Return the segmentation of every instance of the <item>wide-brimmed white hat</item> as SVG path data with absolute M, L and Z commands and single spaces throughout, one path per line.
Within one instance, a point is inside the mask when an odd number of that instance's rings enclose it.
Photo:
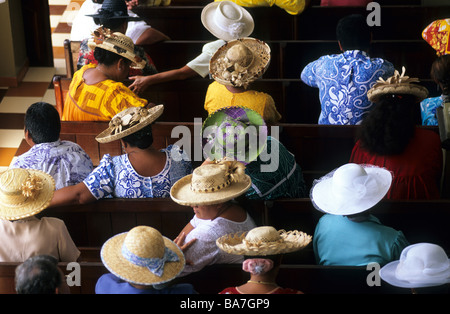
M 172 187 L 170 193 L 172 199 L 179 204 L 189 206 L 208 205 L 219 204 L 235 198 L 246 192 L 251 187 L 251 180 L 249 176 L 245 174 L 245 166 L 241 163 L 237 161 L 231 161 L 223 160 L 216 163 L 205 164 L 194 169 L 193 173 L 182 178 L 175 183 Z
M 443 248 L 435 244 L 429 243 L 418 243 L 406 247 L 402 252 L 399 260 L 391 262 L 382 267 L 379 273 L 381 278 L 388 283 L 394 286 L 406 288 L 416 288 L 437 286 L 450 283 L 450 261 Z
M 327 213 L 338 215 L 350 215 L 362 212 L 372 207 L 380 201 L 386 194 L 391 186 L 392 178 L 391 172 L 384 168 L 371 165 L 363 165 L 352 163 L 348 163 L 331 172 L 318 180 L 314 181 L 311 191 L 311 198 L 315 207 L 320 211 Z
M 213 2 L 205 6 L 201 14 L 201 20 L 205 28 L 216 37 L 225 41 L 229 41 L 235 39 L 249 36 L 253 32 L 254 26 L 254 22 L 252 17 L 248 11 L 240 6 L 231 1 L 221 1 L 217 2 Z
M 312 237 L 303 232 L 297 230 L 291 231 L 279 230 L 278 232 L 273 226 L 260 226 L 262 227 L 257 227 L 247 232 L 240 232 L 223 236 L 216 240 L 217 246 L 226 253 L 237 255 L 256 256 L 265 256 L 289 253 L 302 249 L 310 243 L 312 239 Z
M 163 113 L 164 107 L 163 105 L 158 105 L 148 109 L 143 107 L 130 107 L 116 114 L 111 120 L 107 129 L 97 135 L 95 139 L 100 143 L 106 143 L 123 138 L 140 130 L 155 121 Z
M 12 168 L 4 172 L 0 176 L 0 219 L 13 220 L 17 220 L 29 217 L 37 214 L 46 208 L 51 203 L 55 188 L 55 182 L 52 176 L 42 171 L 33 169 Z
M 135 54 L 134 44 L 131 38 L 119 32 L 112 33 L 108 28 L 100 27 L 93 32 L 93 37 L 88 40 L 88 47 L 93 51 L 96 47 L 101 48 L 114 53 L 128 59 L 132 62 L 131 66 L 132 68 L 141 69 L 145 67 L 146 63 L 142 58 Z
M 162 236 L 160 232 L 152 227 L 144 226 L 137 226 L 129 231 L 114 236 L 105 242 L 101 249 L 101 259 L 107 269 L 116 276 L 128 282 L 141 285 L 148 285 L 161 284 L 169 281 L 176 277 L 184 268 L 185 264 L 185 260 L 184 255 L 180 248 L 172 241 L 166 237 Z

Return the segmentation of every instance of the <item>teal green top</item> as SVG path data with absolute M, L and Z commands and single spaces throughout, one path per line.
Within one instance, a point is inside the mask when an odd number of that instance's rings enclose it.
M 319 219 L 313 238 L 313 247 L 317 263 L 321 265 L 335 265 L 358 266 L 364 266 L 372 262 L 378 263 L 382 266 L 392 261 L 399 259 L 402 250 L 409 244 L 402 232 L 381 224 L 376 216 L 370 215 L 368 220 L 360 222 L 351 221 L 346 216 L 326 214 Z

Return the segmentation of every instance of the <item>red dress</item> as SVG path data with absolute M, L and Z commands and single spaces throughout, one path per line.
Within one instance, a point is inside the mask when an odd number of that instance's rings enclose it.
M 415 134 L 405 150 L 402 154 L 388 156 L 374 155 L 361 148 L 359 140 L 355 145 L 349 162 L 361 164 L 370 164 L 386 168 L 393 173 L 393 181 L 391 187 L 386 196 L 387 199 L 438 199 L 440 196 L 440 180 L 443 167 L 443 158 L 440 139 L 439 135 L 433 131 L 420 128 L 416 128 Z
M 296 290 L 288 288 L 284 288 L 278 287 L 276 288 L 267 294 L 303 294 L 303 292 Z M 236 288 L 238 287 L 229 287 L 220 292 L 219 294 L 243 294 Z

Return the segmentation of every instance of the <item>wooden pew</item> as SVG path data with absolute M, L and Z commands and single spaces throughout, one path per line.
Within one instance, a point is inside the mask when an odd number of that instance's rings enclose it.
M 344 266 L 293 265 L 281 265 L 277 278 L 277 283 L 282 287 L 288 287 L 299 290 L 307 294 L 411 294 L 411 289 L 398 288 L 381 281 L 379 286 L 369 286 L 366 281 L 372 270 L 368 270 L 364 267 Z M 174 279 L 173 283 L 191 283 L 200 295 L 208 295 L 217 294 L 225 288 L 239 285 L 244 283 L 249 279 L 249 274 L 244 272 L 240 264 L 218 264 L 209 266 L 198 272 L 181 278 Z M 95 294 L 95 286 L 99 277 L 109 272 L 101 262 L 85 262 L 79 263 L 80 269 L 80 285 L 70 285 L 70 294 Z M 0 262 L 0 294 L 16 294 L 14 281 L 15 275 L 15 268 L 21 263 Z M 70 274 L 76 269 L 66 263 L 58 263 L 65 276 Z M 430 293 L 449 293 L 447 285 L 429 290 L 421 290 Z
M 427 200 L 383 200 L 370 209 L 370 213 L 380 219 L 381 223 L 403 232 L 410 243 L 428 242 L 437 244 L 441 246 L 448 252 L 450 252 L 450 231 L 448 227 L 448 222 L 450 218 L 450 200 L 446 199 L 429 201 Z M 294 229 L 301 230 L 311 235 L 314 234 L 315 227 L 323 213 L 314 208 L 313 204 L 309 198 L 302 199 L 285 199 L 266 202 L 266 210 L 267 224 L 271 225 L 279 229 L 283 229 L 290 230 Z M 298 256 L 294 253 L 287 257 L 288 263 L 297 263 L 302 256 Z
M 62 219 L 65 223 L 72 238 L 78 247 L 91 247 L 91 253 L 84 248 L 82 251 L 83 260 L 88 261 L 94 259 L 99 247 L 101 247 L 105 241 L 114 235 L 128 231 L 134 227 L 140 225 L 145 225 L 153 227 L 157 229 L 165 236 L 171 239 L 174 239 L 194 215 L 191 207 L 179 205 L 169 198 L 125 199 L 116 198 L 112 199 L 102 199 L 92 203 L 83 205 L 65 206 L 47 208 L 37 216 L 40 217 L 56 217 Z M 264 205 L 262 201 L 256 201 L 244 205 L 248 212 L 258 225 L 264 224 L 265 215 Z
M 264 40 L 334 40 L 336 26 L 339 19 L 347 15 L 357 13 L 367 16 L 370 12 L 364 7 L 328 7 L 312 6 L 299 15 L 294 16 L 277 7 L 263 7 L 247 8 L 255 22 L 255 27 L 251 36 Z M 405 4 L 401 5 L 381 5 L 381 25 L 373 28 L 374 39 L 389 39 L 393 40 L 404 39 L 420 39 L 422 30 L 434 20 L 448 17 L 450 13 L 450 7 L 446 6 L 434 7 L 427 7 L 415 4 Z M 143 18 L 152 26 L 166 34 L 173 40 L 211 40 L 215 38 L 203 27 L 200 18 L 203 5 L 181 6 L 172 5 L 168 7 L 149 7 L 139 6 L 132 10 Z M 276 21 L 278 27 L 274 27 L 268 21 Z

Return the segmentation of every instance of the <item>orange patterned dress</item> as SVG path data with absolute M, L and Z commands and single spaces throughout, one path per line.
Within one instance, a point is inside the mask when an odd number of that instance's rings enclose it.
M 138 107 L 147 106 L 147 99 L 140 98 L 122 83 L 111 80 L 105 80 L 95 84 L 89 85 L 84 82 L 83 76 L 86 70 L 91 68 L 95 68 L 96 64 L 90 64 L 84 66 L 74 74 L 73 78 L 68 91 L 64 105 L 63 115 L 61 120 L 66 121 L 109 121 L 118 113 L 129 107 Z

